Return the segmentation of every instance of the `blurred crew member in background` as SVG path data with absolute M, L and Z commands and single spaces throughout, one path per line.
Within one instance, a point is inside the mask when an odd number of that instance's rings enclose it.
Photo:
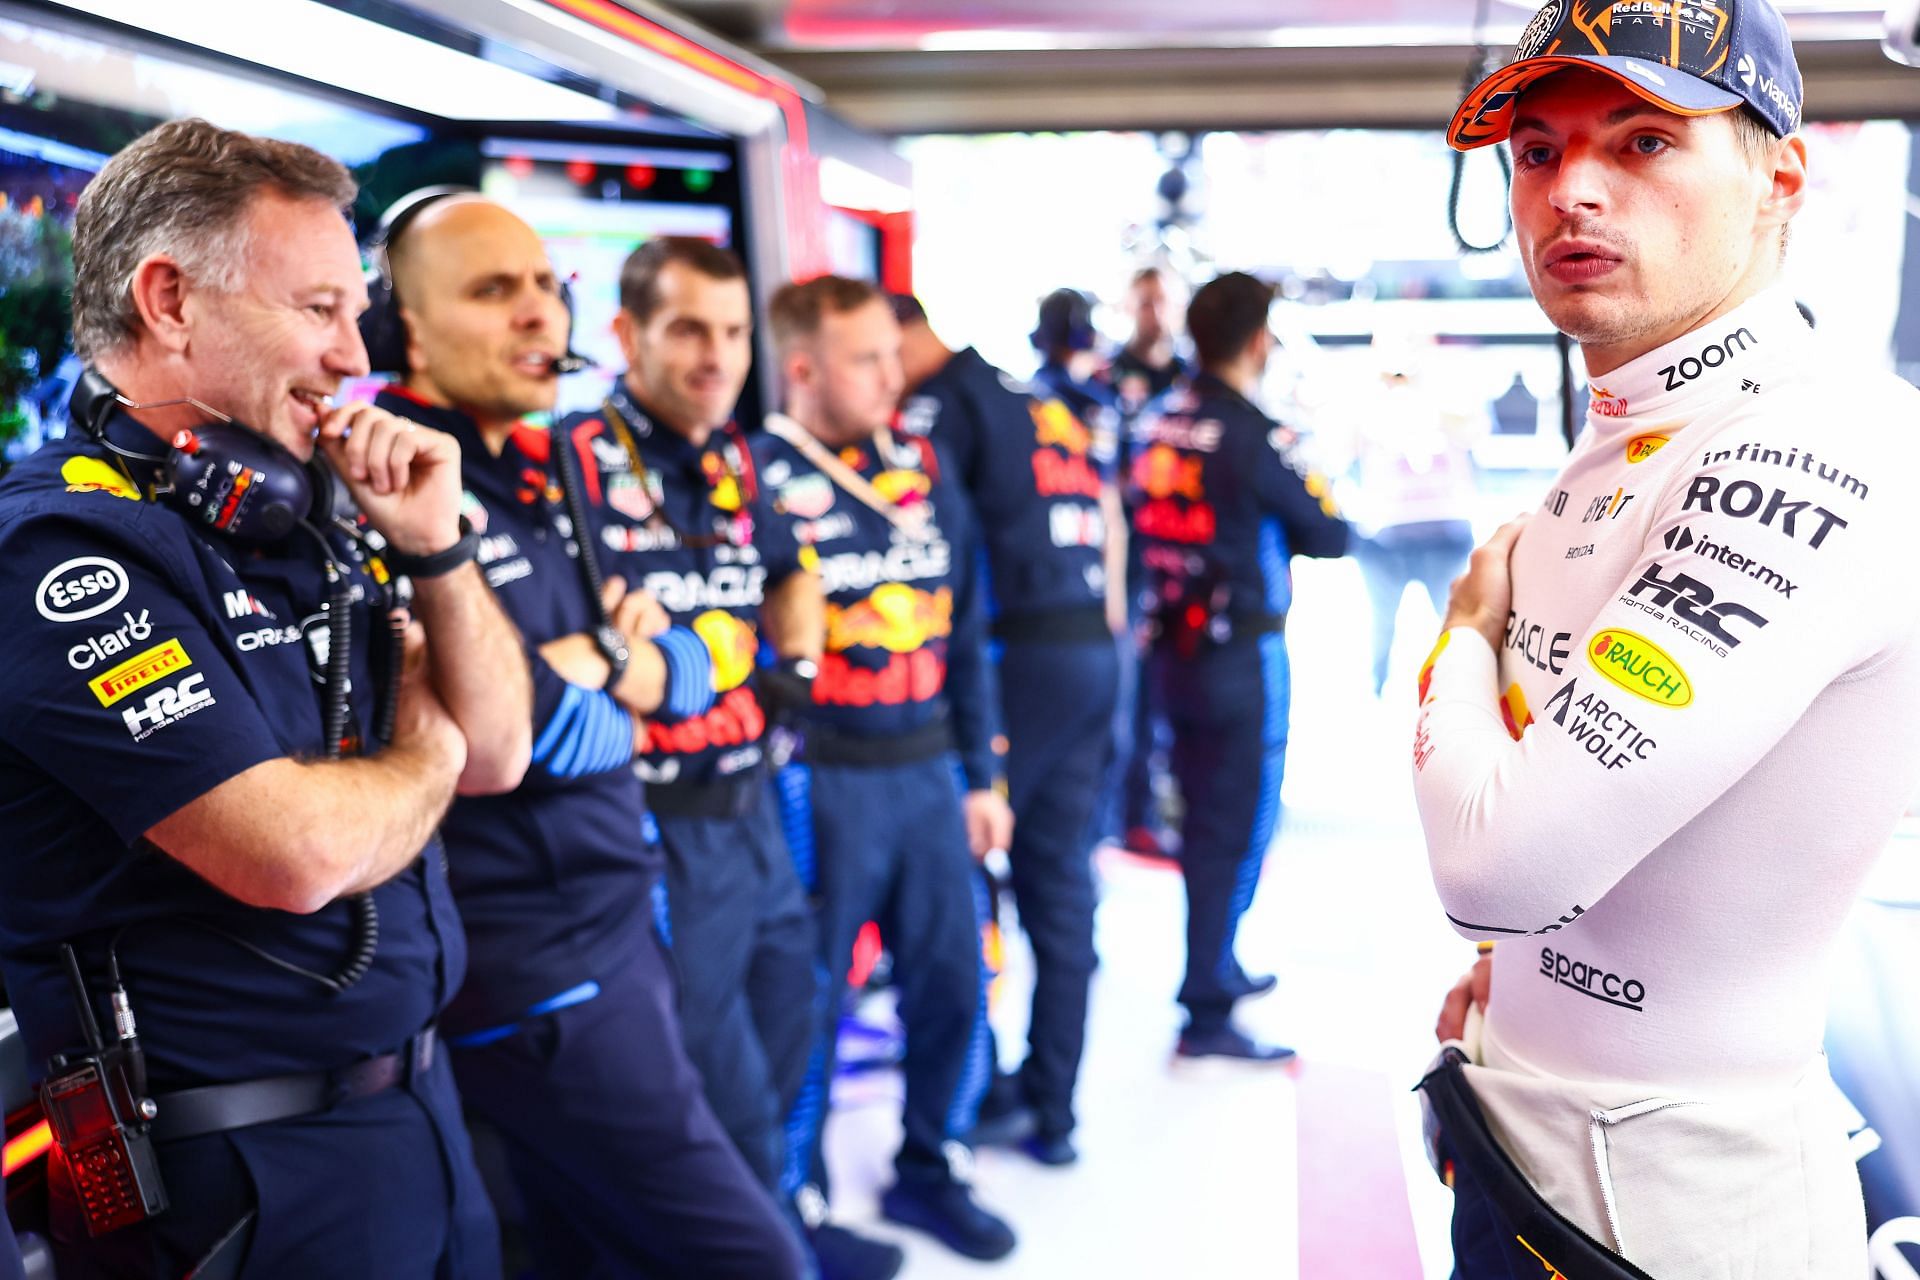
M 1182 1055 L 1281 1060 L 1293 1050 L 1254 1041 L 1229 1022 L 1236 1001 L 1273 989 L 1273 976 L 1248 976 L 1235 955 L 1237 928 L 1251 902 L 1276 827 L 1287 744 L 1291 680 L 1283 630 L 1292 599 L 1291 556 L 1337 557 L 1345 552 L 1349 533 L 1331 500 L 1328 482 L 1297 460 L 1292 433 L 1267 417 L 1252 403 L 1271 348 L 1269 286 L 1244 273 L 1228 273 L 1197 290 L 1187 316 L 1201 371 L 1140 426 L 1130 473 L 1130 505 L 1146 586 L 1152 676 L 1173 729 L 1172 767 L 1185 801 L 1181 863 L 1188 896 L 1187 973 L 1179 997 L 1189 1016 L 1177 1049 Z
M 895 1161 L 897 1181 L 881 1198 L 887 1217 L 932 1233 L 960 1253 L 986 1261 L 1004 1256 L 1016 1246 L 1012 1229 L 974 1201 L 967 1177 L 971 1155 L 964 1142 L 991 1074 L 980 930 L 985 911 L 971 860 L 1010 842 L 1012 821 L 995 744 L 993 672 L 986 659 L 975 540 L 965 498 L 929 443 L 891 428 L 901 393 L 900 331 L 885 297 L 866 283 L 830 276 L 782 287 L 771 302 L 770 319 L 785 386 L 786 415 L 772 415 L 754 446 L 756 465 L 777 511 L 796 521 L 798 537 L 817 551 L 828 602 L 826 649 L 802 725 L 804 754 L 780 778 L 790 844 L 820 905 L 822 959 L 832 982 L 818 1058 L 796 1112 L 791 1160 L 812 1220 L 824 1218 L 825 1168 L 820 1146 L 834 1064 L 833 1041 L 857 931 L 874 920 L 892 954 L 906 1034 L 904 1140 Z
M 1015 900 L 1036 959 L 1028 1057 L 1016 1078 L 997 1078 L 982 1113 L 982 1126 L 1015 1118 L 1022 1148 L 1044 1164 L 1074 1162 L 1072 1095 L 1084 1043 L 1088 990 L 1095 964 L 1089 826 L 1109 755 L 1118 666 L 1114 620 L 1124 614 L 1113 527 L 1120 517 L 1112 483 L 1095 464 L 1091 433 L 1059 400 L 1037 397 L 969 349 L 955 353 L 936 336 L 917 300 L 903 295 L 892 300 L 903 330 L 902 354 L 909 397 L 902 412 L 905 431 L 931 439 L 970 497 L 985 548 L 1000 660 L 1001 715 L 1008 739 L 1007 773 L 1016 825 L 1009 857 Z
M 532 768 L 513 794 L 458 801 L 444 822 L 454 886 L 470 929 L 473 971 L 444 1021 L 463 1095 L 504 1139 L 542 1275 L 801 1276 L 800 1246 L 713 1114 L 682 1042 L 670 965 L 655 932 L 652 898 L 661 856 L 646 835 L 642 785 L 631 769 L 637 716 L 663 708 L 687 718 L 714 700 L 715 654 L 697 633 L 668 621 L 653 598 L 599 572 L 588 536 L 604 494 L 588 491 L 584 443 L 527 425 L 523 416 L 552 409 L 570 321 L 541 239 L 522 220 L 493 202 L 469 193 L 416 202 L 390 225 L 386 249 L 406 379 L 378 400 L 450 433 L 462 444 L 466 518 L 480 535 L 485 576 L 519 626 L 530 650 L 512 661 L 533 671 Z

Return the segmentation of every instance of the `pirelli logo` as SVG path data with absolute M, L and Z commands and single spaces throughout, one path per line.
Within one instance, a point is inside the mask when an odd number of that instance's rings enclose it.
M 103 707 L 111 706 L 128 695 L 190 666 L 191 662 L 179 641 L 170 640 L 132 657 L 89 681 L 88 686 Z

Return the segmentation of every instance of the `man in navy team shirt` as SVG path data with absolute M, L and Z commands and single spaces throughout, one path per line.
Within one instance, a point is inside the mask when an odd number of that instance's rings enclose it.
M 715 654 L 690 628 L 669 627 L 656 602 L 610 575 L 596 610 L 583 568 L 584 542 L 572 510 L 593 521 L 578 442 L 524 424 L 523 415 L 553 407 L 568 318 L 541 240 L 522 220 L 480 196 L 454 195 L 411 206 L 389 232 L 387 254 L 405 337 L 405 382 L 378 399 L 461 442 L 466 516 L 479 534 L 482 570 L 525 637 L 533 677 L 531 769 L 512 794 L 458 801 L 445 822 L 453 886 L 470 926 L 472 973 L 443 1021 L 464 1096 L 504 1137 L 542 1274 L 792 1277 L 805 1273 L 798 1242 L 715 1118 L 681 1039 L 670 964 L 655 933 L 652 894 L 661 866 L 631 762 L 638 717 L 663 709 L 676 717 L 698 716 L 713 703 Z

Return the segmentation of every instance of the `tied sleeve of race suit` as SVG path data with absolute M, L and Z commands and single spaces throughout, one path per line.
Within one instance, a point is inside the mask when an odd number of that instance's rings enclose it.
M 1589 624 L 1542 705 L 1529 708 L 1502 698 L 1498 659 L 1482 635 L 1465 627 L 1446 632 L 1421 678 L 1422 705 L 1415 743 L 1415 789 L 1438 894 L 1457 929 L 1471 937 L 1541 931 L 1575 908 L 1584 910 L 1740 779 L 1785 737 L 1828 684 L 1865 670 L 1915 626 L 1912 592 L 1894 589 L 1916 535 L 1914 514 L 1890 495 L 1870 503 L 1814 482 L 1781 487 L 1796 478 L 1764 463 L 1731 459 L 1683 468 L 1661 494 L 1641 553 Z M 1777 397 L 1718 436 L 1789 448 L 1787 437 L 1820 418 L 1821 406 Z M 1703 540 L 1745 551 L 1725 560 L 1670 551 Z M 1522 537 L 1552 537 L 1551 526 L 1535 523 Z M 1550 593 L 1541 593 L 1527 607 L 1550 607 Z
M 1250 471 L 1260 506 L 1280 520 L 1291 554 L 1322 558 L 1342 556 L 1347 552 L 1349 529 L 1333 500 L 1330 481 L 1300 460 L 1289 429 L 1275 424 L 1251 445 Z
M 936 506 L 942 528 L 951 545 L 955 599 L 952 629 L 948 646 L 946 689 L 962 769 L 969 790 L 984 790 L 993 787 L 1003 775 L 1002 762 L 996 749 L 998 696 L 996 675 L 986 656 L 987 631 L 976 523 L 950 472 L 941 467 L 942 478 L 936 490 Z
M 661 708 L 662 712 L 680 720 L 703 716 L 712 706 L 715 700 L 713 654 L 696 632 L 685 626 L 674 626 L 652 638 L 666 664 L 666 689 Z
M 534 739 L 528 783 L 537 785 L 541 779 L 561 783 L 626 767 L 633 755 L 634 717 L 608 692 L 588 689 L 565 680 L 535 652 L 531 657 L 534 691 Z
M 128 507 L 96 513 L 104 518 L 28 517 L 0 534 L 0 596 L 8 622 L 0 631 L 0 734 L 17 755 L 88 804 L 130 846 L 165 817 L 255 765 L 287 755 L 253 694 L 209 629 L 210 617 L 191 603 L 218 601 L 218 591 L 161 522 L 179 519 L 169 512 L 101 492 L 80 500 Z

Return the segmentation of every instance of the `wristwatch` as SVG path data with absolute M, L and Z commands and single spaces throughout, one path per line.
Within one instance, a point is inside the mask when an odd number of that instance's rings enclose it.
M 611 668 L 603 688 L 610 690 L 619 683 L 631 660 L 631 650 L 620 630 L 609 624 L 595 627 L 593 634 L 596 646 Z
M 475 532 L 466 516 L 461 515 L 458 524 L 459 537 L 449 548 L 429 555 L 412 555 L 400 552 L 390 545 L 384 555 L 385 562 L 391 571 L 397 575 L 415 579 L 443 576 L 476 558 L 480 536 Z

